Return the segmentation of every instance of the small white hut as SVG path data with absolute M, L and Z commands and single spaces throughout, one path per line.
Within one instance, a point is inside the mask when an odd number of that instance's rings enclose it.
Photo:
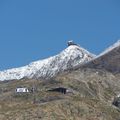
M 15 92 L 18 93 L 28 93 L 29 92 L 28 88 L 16 88 Z

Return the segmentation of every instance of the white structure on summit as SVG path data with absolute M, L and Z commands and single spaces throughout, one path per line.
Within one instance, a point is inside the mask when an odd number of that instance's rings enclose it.
M 68 47 L 69 46 L 74 45 L 78 45 L 74 43 L 73 40 L 71 40 L 67 42 Z

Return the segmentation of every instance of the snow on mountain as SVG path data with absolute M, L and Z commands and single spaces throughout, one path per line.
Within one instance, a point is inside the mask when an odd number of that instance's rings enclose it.
M 93 61 L 95 61 L 100 58 L 106 55 L 107 54 L 108 54 L 114 50 L 115 49 L 120 47 L 120 40 L 118 40 L 118 41 L 114 43 L 114 44 L 110 46 L 98 55 L 94 56 L 95 57 L 87 62 L 90 63 Z M 85 64 L 86 64 L 86 63 L 85 62 Z
M 60 72 L 64 72 L 62 71 L 69 69 L 78 65 L 86 62 L 94 58 L 94 55 L 88 52 L 88 51 L 77 45 L 70 45 L 70 46 L 57 55 L 43 60 L 41 60 L 34 62 L 30 63 L 30 64 L 23 67 L 15 68 L 2 71 L 0 71 L 0 81 L 9 80 L 17 79 L 21 79 L 25 77 L 30 78 L 47 78 L 45 79 L 50 78 L 54 76 Z
M 105 50 L 99 55 L 97 57 L 103 56 L 104 55 L 108 53 L 114 49 L 118 47 L 120 47 L 120 40 L 118 40 L 118 41 L 109 47 Z
M 86 63 L 87 64 L 82 65 L 82 67 L 85 67 L 97 69 L 103 69 L 113 73 L 120 73 L 120 40 L 118 41 L 104 51 L 99 55 L 95 57 L 91 60 Z

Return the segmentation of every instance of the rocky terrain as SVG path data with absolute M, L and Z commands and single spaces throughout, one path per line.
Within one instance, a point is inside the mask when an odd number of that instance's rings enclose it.
M 120 41 L 117 42 L 111 46 L 109 48 L 99 55 L 94 59 L 90 61 L 86 64 L 85 63 L 85 67 L 93 68 L 102 69 L 104 68 L 105 69 L 108 71 L 112 72 L 113 73 L 120 73 Z
M 54 76 L 49 79 L 39 78 L 41 77 L 35 78 L 36 77 L 28 78 L 23 78 L 19 80 L 15 79 L 16 80 L 6 80 L 0 82 L 0 120 L 120 120 L 120 108 L 116 104 L 116 100 L 119 104 L 120 86 L 120 73 L 119 69 L 120 51 L 120 46 L 118 41 L 117 43 L 108 49 L 100 55 L 92 58 L 88 61 L 83 62 L 78 64 L 78 65 L 61 72 L 58 73 Z M 16 93 L 15 89 L 19 87 L 25 87 L 29 89 L 30 93 Z M 55 89 L 62 89 L 63 90 L 55 91 Z M 35 90 L 31 92 L 32 88 Z M 65 92 L 63 91 L 65 88 Z M 72 63 L 68 64 L 71 65 Z
M 73 45 L 68 46 L 67 48 L 57 55 L 43 60 L 39 60 L 31 63 L 25 66 L 18 68 L 9 69 L 9 70 L 0 71 L 0 81 L 8 80 L 19 79 L 17 80 L 24 78 L 24 77 L 29 78 L 40 78 L 49 79 L 58 74 L 59 73 L 64 72 L 64 71 L 77 66 L 83 63 L 85 63 L 94 58 L 96 56 L 92 54 L 88 52 L 88 51 L 81 47 L 73 44 Z
M 63 120 L 119 120 L 120 118 L 120 112 L 119 108 L 118 108 L 112 104 L 114 97 L 118 95 L 120 90 L 120 83 L 119 78 L 120 80 L 120 74 L 115 75 L 109 72 L 101 70 L 91 69 L 85 68 L 83 69 L 74 71 L 67 73 L 69 72 L 67 72 L 49 80 L 24 79 L 18 80 L 9 81 L 1 82 L 0 85 L 1 90 L 0 95 L 0 119 L 3 120 L 58 120 L 56 119 Z M 20 86 L 29 88 L 30 89 L 34 86 L 37 90 L 33 93 L 24 93 L 19 94 L 15 92 L 15 89 Z M 66 94 L 60 93 L 62 92 L 48 91 L 54 88 L 58 88 L 60 87 L 65 88 L 69 90 L 70 90 L 70 92 L 66 92 Z

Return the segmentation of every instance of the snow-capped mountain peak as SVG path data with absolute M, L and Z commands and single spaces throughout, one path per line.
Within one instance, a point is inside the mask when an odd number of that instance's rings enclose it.
M 90 60 L 94 57 L 94 55 L 90 53 L 86 50 L 79 46 L 74 44 L 67 47 L 67 48 L 57 55 L 46 59 L 37 61 L 35 62 L 30 63 L 30 64 L 23 67 L 10 69 L 9 70 L 5 70 L 0 72 L 0 79 L 1 81 L 5 80 L 20 79 L 25 78 L 23 77 L 32 78 L 43 78 L 47 79 L 52 77 L 59 73 L 59 72 L 63 72 L 63 71 L 71 68 L 86 62 Z

